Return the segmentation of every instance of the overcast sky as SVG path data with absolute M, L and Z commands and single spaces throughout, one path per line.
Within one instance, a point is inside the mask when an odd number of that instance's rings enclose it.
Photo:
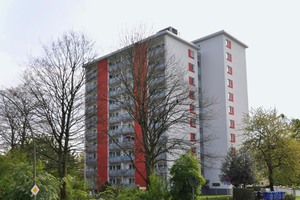
M 299 90 L 300 82 L 300 50 L 300 30 L 299 26 L 300 12 L 297 0 L 206 0 L 153 0 L 149 1 L 137 0 L 109 0 L 105 1 L 93 0 L 0 0 L 0 88 L 14 86 L 18 83 L 19 75 L 28 55 L 38 55 L 41 46 L 41 42 L 45 43 L 58 36 L 62 33 L 69 30 L 78 30 L 84 32 L 94 39 L 99 47 L 99 54 L 107 53 L 116 49 L 122 31 L 143 24 L 147 25 L 155 32 L 167 27 L 172 26 L 178 30 L 181 38 L 191 41 L 218 31 L 224 30 L 249 46 L 246 51 L 248 82 L 249 108 L 256 108 L 260 106 L 267 108 L 277 108 L 279 112 L 284 114 L 290 118 L 300 118 L 300 94 Z

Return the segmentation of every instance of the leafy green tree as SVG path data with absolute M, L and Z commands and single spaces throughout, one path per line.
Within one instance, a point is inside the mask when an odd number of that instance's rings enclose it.
M 245 146 L 252 150 L 256 163 L 259 167 L 263 177 L 269 180 L 270 191 L 274 191 L 274 183 L 281 181 L 283 183 L 289 180 L 288 182 L 292 182 L 291 177 L 299 177 L 299 154 L 300 156 L 299 148 L 296 148 L 295 140 L 291 139 L 291 125 L 287 118 L 283 115 L 278 115 L 277 110 L 275 109 L 266 110 L 262 108 L 251 110 L 248 116 L 246 116 L 244 123 L 244 136 L 246 137 Z M 287 168 L 290 173 L 286 173 Z
M 149 177 L 150 183 L 148 188 L 146 192 L 145 190 L 145 193 L 142 193 L 141 198 L 147 200 L 165 200 L 169 198 L 169 193 L 167 189 L 166 183 L 159 177 L 154 174 L 151 174 Z
M 196 157 L 190 153 L 188 153 L 180 156 L 180 158 L 175 161 L 170 170 L 171 177 L 170 182 L 171 180 L 171 188 L 170 192 L 173 199 L 178 200 L 188 200 L 192 199 L 192 188 L 189 182 L 190 180 L 194 179 L 198 180 L 198 184 L 194 187 L 195 195 L 196 196 L 200 194 L 200 186 L 204 184 L 205 183 L 205 179 L 201 176 L 200 171 L 200 165 Z
M 293 136 L 292 134 L 293 138 L 294 138 L 298 140 L 300 140 L 300 120 L 298 119 L 292 119 L 291 123 L 292 127 L 292 132 Z
M 243 183 L 244 189 L 247 184 L 253 184 L 255 180 L 255 177 L 253 160 L 250 155 L 250 153 L 245 151 L 242 148 L 236 155 L 231 152 L 233 151 L 228 151 L 228 152 L 225 158 L 223 159 L 221 168 L 221 172 L 219 176 L 221 181 L 228 181 L 236 187 Z
M 4 199 L 17 200 L 21 199 L 24 200 L 28 200 L 32 199 L 31 189 L 34 185 L 33 174 L 33 166 L 32 162 L 28 162 L 28 156 L 20 151 L 15 149 L 9 152 L 5 155 L 0 155 L 0 199 Z M 55 177 L 48 173 L 43 170 L 43 166 L 41 162 L 37 162 L 37 172 L 36 183 L 40 190 L 37 195 L 38 199 L 52 200 L 59 199 L 58 195 L 60 183 Z

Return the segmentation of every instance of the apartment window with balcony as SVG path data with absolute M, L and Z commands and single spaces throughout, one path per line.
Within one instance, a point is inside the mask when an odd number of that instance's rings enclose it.
M 233 102 L 234 101 L 234 97 L 233 93 L 228 92 L 228 100 Z
M 227 66 L 227 73 L 231 75 L 232 75 L 233 71 L 231 66 Z
M 194 133 L 190 133 L 190 140 L 192 141 L 196 141 L 196 134 Z
M 229 88 L 233 88 L 233 80 L 229 79 L 227 79 L 227 84 Z
M 234 115 L 234 107 L 233 106 L 229 106 L 229 113 L 230 115 Z
M 226 40 L 226 47 L 230 49 L 231 49 L 231 41 L 227 39 Z
M 188 68 L 190 72 L 195 72 L 194 68 L 194 64 L 190 63 L 188 63 Z
M 229 127 L 233 129 L 235 128 L 235 121 L 233 120 L 229 120 Z
M 196 128 L 196 119 L 192 118 L 190 118 L 190 127 Z
M 226 59 L 231 62 L 232 62 L 232 55 L 231 54 L 227 52 L 226 55 Z
M 188 57 L 192 58 L 193 60 L 194 58 L 194 51 L 190 49 L 188 49 Z
M 236 135 L 234 134 L 229 135 L 231 136 L 231 138 L 230 142 L 235 143 L 236 139 Z
M 189 77 L 189 85 L 194 86 L 195 86 L 195 79 L 193 77 Z

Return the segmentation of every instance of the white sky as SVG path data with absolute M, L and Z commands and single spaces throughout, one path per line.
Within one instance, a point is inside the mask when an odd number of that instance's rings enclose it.
M 250 47 L 246 51 L 248 81 L 249 107 L 256 108 L 260 106 L 267 108 L 277 107 L 278 111 L 291 118 L 300 118 L 300 93 L 298 89 L 300 85 L 300 62 L 299 58 L 300 36 L 299 20 L 300 16 L 299 6 L 297 0 L 187 0 L 143 0 L 108 0 L 104 1 L 98 0 L 28 0 L 24 1 L 18 0 L 0 0 L 0 88 L 13 86 L 18 83 L 21 67 L 28 55 L 37 55 L 40 49 L 41 43 L 56 38 L 62 33 L 69 30 L 81 30 L 96 40 L 99 47 L 99 54 L 108 53 L 117 47 L 122 30 L 146 24 L 154 33 L 171 25 L 178 30 L 182 38 L 191 41 L 223 29 Z

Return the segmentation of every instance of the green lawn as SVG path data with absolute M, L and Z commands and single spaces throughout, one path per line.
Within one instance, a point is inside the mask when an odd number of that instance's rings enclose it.
M 199 200 L 208 200 L 206 199 L 211 200 L 231 200 L 232 198 L 232 196 L 228 195 L 222 195 L 214 196 L 216 195 L 212 195 L 208 196 L 200 196 L 196 199 Z

